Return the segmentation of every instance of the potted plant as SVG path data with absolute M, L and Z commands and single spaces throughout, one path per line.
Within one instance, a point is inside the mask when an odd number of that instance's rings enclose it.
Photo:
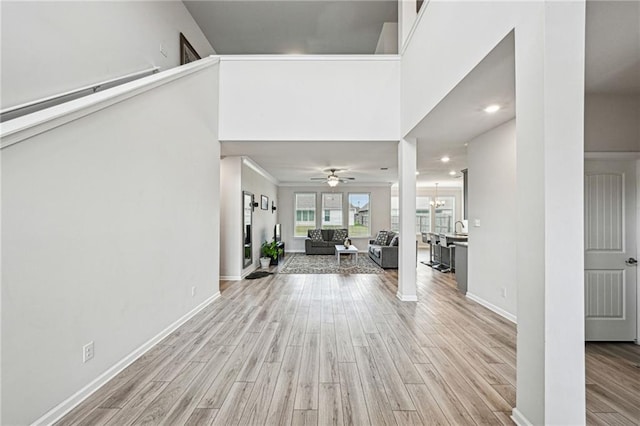
M 261 249 L 263 255 L 260 259 L 262 268 L 265 269 L 272 263 L 277 266 L 278 261 L 278 257 L 283 253 L 283 249 L 278 246 L 278 242 L 274 240 L 270 242 L 266 241 L 262 244 Z

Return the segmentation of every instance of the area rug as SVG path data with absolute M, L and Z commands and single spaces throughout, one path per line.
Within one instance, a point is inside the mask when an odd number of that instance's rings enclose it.
M 300 253 L 293 254 L 288 254 L 285 263 L 279 272 L 286 274 L 379 274 L 384 273 L 384 269 L 380 267 L 371 260 L 365 252 L 358 255 L 358 262 L 355 264 L 353 255 L 341 255 L 341 261 L 339 267 L 335 255 L 307 255 Z

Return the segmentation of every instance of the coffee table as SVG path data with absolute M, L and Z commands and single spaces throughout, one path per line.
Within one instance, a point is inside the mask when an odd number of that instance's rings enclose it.
M 336 245 L 335 248 L 336 255 L 338 266 L 340 266 L 340 255 L 343 254 L 355 254 L 355 264 L 357 264 L 358 250 L 356 246 L 352 245 L 348 247 L 346 247 L 343 245 Z

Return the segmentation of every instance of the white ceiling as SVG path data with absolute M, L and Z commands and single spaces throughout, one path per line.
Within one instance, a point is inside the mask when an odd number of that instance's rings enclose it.
M 585 67 L 586 91 L 590 93 L 625 94 L 635 93 L 640 95 L 640 1 L 601 1 L 589 0 L 586 7 L 586 37 Z
M 309 178 L 325 177 L 330 173 L 323 171 L 329 168 L 343 169 L 345 171 L 337 172 L 338 176 L 353 177 L 357 179 L 352 183 L 343 184 L 354 186 L 369 183 L 379 184 L 384 183 L 388 184 L 397 181 L 397 142 L 339 142 L 333 141 L 319 142 L 315 141 L 293 142 L 222 142 L 221 147 L 221 155 L 226 156 L 247 156 L 278 180 L 282 184 L 323 185 L 317 181 L 313 182 Z M 380 170 L 381 167 L 388 167 L 387 171 Z
M 419 180 L 423 185 L 432 186 L 437 182 L 444 186 L 455 186 L 461 184 L 460 179 L 452 178 L 448 172 L 464 170 L 467 165 L 466 142 L 483 133 L 515 117 L 515 62 L 514 37 L 512 32 L 494 48 L 408 135 L 418 139 L 418 168 L 420 172 Z M 502 105 L 502 109 L 492 115 L 482 111 L 485 107 L 492 104 Z M 439 160 L 444 156 L 450 157 L 451 161 L 445 164 Z
M 383 22 L 397 22 L 398 0 L 337 0 L 330 1 L 296 0 L 223 1 L 219 0 L 199 1 L 191 1 L 185 0 L 184 3 L 218 54 L 374 54 Z

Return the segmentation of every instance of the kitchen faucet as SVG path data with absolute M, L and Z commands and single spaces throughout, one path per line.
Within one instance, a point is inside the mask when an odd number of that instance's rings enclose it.
M 460 223 L 462 227 L 461 228 L 461 233 L 464 229 L 464 224 L 463 222 L 459 220 L 454 223 L 454 232 L 458 233 L 457 232 L 457 231 L 456 227 L 458 223 Z

